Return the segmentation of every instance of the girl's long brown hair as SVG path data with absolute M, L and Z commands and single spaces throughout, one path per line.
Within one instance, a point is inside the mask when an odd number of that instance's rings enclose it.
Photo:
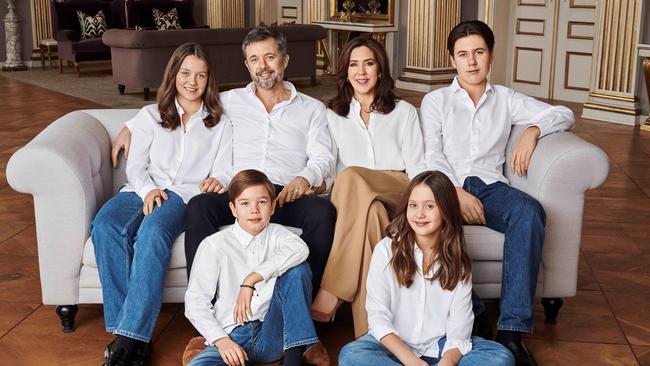
M 385 114 L 392 112 L 396 105 L 397 98 L 394 93 L 394 81 L 390 74 L 388 59 L 385 49 L 381 44 L 370 38 L 360 36 L 353 39 L 346 44 L 340 56 L 336 75 L 338 92 L 336 96 L 327 102 L 327 107 L 332 110 L 340 116 L 347 117 L 350 109 L 350 104 L 354 94 L 353 86 L 348 82 L 348 68 L 352 51 L 356 48 L 364 46 L 368 47 L 372 52 L 378 65 L 379 70 L 377 84 L 375 88 L 375 96 L 372 104 L 370 108 L 375 111 Z
M 416 186 L 423 184 L 430 188 L 442 218 L 439 239 L 434 245 L 434 257 L 440 266 L 429 280 L 432 282 L 438 280 L 443 289 L 448 290 L 454 289 L 459 281 L 469 281 L 471 273 L 471 261 L 465 251 L 465 244 L 463 232 L 463 224 L 458 197 L 453 184 L 445 174 L 437 171 L 426 171 L 416 176 L 408 185 L 395 214 L 395 218 L 390 222 L 386 229 L 387 235 L 392 238 L 392 257 L 390 264 L 395 273 L 399 286 L 410 287 L 413 283 L 418 268 L 414 256 L 415 234 L 408 221 L 406 214 L 411 193 Z M 423 268 L 432 268 L 433 262 Z
M 206 62 L 208 69 L 208 79 L 205 92 L 202 97 L 203 104 L 209 115 L 203 119 L 205 127 L 214 127 L 220 121 L 223 111 L 219 97 L 217 80 L 209 61 L 207 55 L 202 46 L 196 43 L 185 43 L 178 47 L 172 55 L 166 67 L 162 81 L 157 93 L 157 99 L 158 107 L 161 118 L 161 125 L 172 130 L 176 129 L 181 124 L 181 120 L 175 105 L 176 92 L 175 80 L 183 61 L 187 56 L 192 55 Z

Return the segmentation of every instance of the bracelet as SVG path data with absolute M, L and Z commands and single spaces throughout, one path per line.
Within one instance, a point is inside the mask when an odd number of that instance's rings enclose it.
M 257 291 L 255 287 L 251 285 L 246 284 L 242 284 L 241 283 L 240 288 L 249 288 L 253 290 L 255 292 Z

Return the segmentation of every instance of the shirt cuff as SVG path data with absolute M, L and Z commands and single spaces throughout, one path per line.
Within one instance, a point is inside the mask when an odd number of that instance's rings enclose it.
M 384 326 L 373 326 L 373 328 L 369 330 L 369 333 L 379 342 L 381 342 L 381 339 L 386 336 L 392 333 L 399 337 L 399 333 L 394 329 L 392 327 Z
M 138 194 L 144 202 L 146 196 L 151 190 L 159 188 L 154 185 L 150 185 L 148 184 L 144 186 L 137 191 Z
M 125 122 L 124 121 L 124 126 L 131 132 L 133 131 L 134 123 L 135 123 L 135 119 L 133 118 L 129 120 Z
M 452 339 L 447 338 L 443 349 L 441 354 L 443 354 L 447 351 L 457 347 L 463 356 L 470 352 L 472 349 L 472 344 L 471 339 L 466 340 Z
M 311 187 L 317 187 L 321 185 L 322 183 L 322 178 L 319 177 L 318 174 L 308 167 L 306 167 L 296 175 L 306 179 Z
M 258 267 L 253 270 L 253 272 L 257 272 L 259 274 L 263 277 L 263 281 L 266 283 L 272 278 L 277 277 L 277 269 L 276 269 L 274 264 L 270 261 L 266 261 L 266 262 L 261 263 Z
M 216 340 L 226 337 L 228 337 L 228 335 L 223 329 L 219 327 L 220 328 L 214 328 L 204 334 L 203 335 L 206 340 L 206 344 L 213 345 Z

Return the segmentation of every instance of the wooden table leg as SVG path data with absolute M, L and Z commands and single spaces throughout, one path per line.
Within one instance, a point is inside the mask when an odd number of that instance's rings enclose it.
M 648 93 L 648 97 L 650 100 L 650 58 L 646 57 L 643 60 L 643 66 L 646 85 L 647 93 Z M 650 113 L 649 115 L 646 119 L 645 123 L 640 126 L 641 129 L 645 131 L 649 131 L 650 133 Z

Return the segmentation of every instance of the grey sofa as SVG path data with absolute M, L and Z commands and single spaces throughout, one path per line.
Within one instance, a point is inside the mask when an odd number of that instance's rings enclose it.
M 110 150 L 112 141 L 122 127 L 122 123 L 138 111 L 134 110 L 88 110 L 72 112 L 54 122 L 11 157 L 7 167 L 7 180 L 15 190 L 33 195 L 34 199 L 38 247 L 43 303 L 56 305 L 67 332 L 73 330 L 74 315 L 78 303 L 102 303 L 102 294 L 88 229 L 91 221 L 100 207 L 125 182 L 124 161 L 116 171 L 111 166 Z M 540 201 L 547 212 L 546 239 L 543 250 L 543 269 L 539 278 L 538 295 L 546 298 L 547 320 L 553 322 L 561 298 L 574 296 L 576 292 L 578 262 L 585 191 L 599 186 L 608 175 L 608 158 L 602 150 L 569 132 L 561 132 L 542 138 L 532 158 L 527 178 L 506 174 L 514 186 L 527 192 Z M 465 230 L 468 247 L 473 263 L 475 289 L 483 298 L 499 298 L 500 292 L 503 235 L 481 226 L 467 226 Z M 164 302 L 182 302 L 187 284 L 182 234 L 174 244 L 165 289 Z M 516 127 L 511 136 L 511 143 L 523 130 Z

